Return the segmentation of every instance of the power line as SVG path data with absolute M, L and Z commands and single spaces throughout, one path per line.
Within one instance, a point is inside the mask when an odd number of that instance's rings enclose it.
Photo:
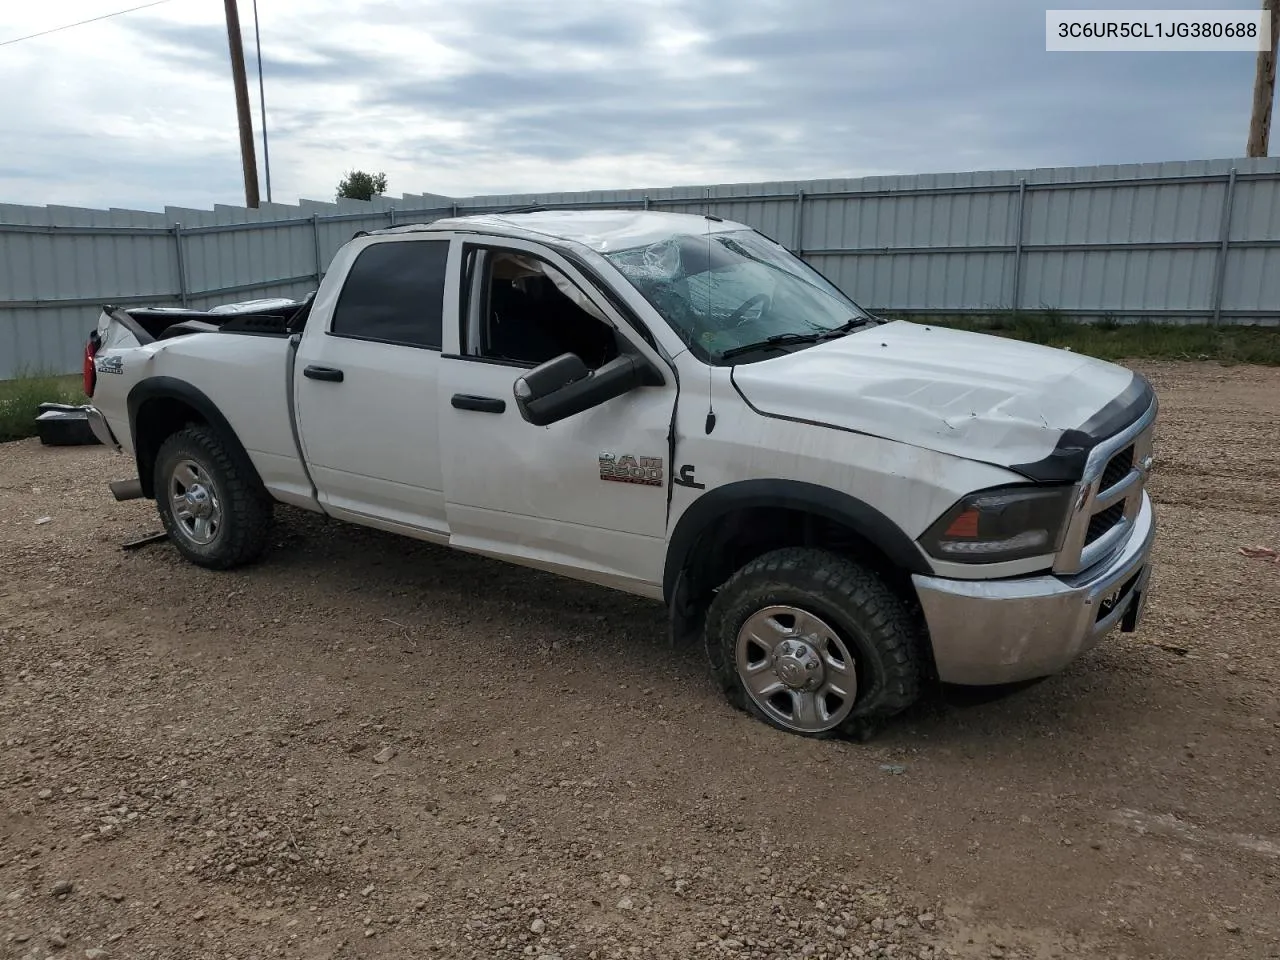
M 267 198 L 269 204 L 272 200 L 271 182 L 269 164 L 269 154 L 265 98 L 265 90 L 263 80 L 263 73 L 257 4 L 257 0 L 253 0 L 253 7 L 257 66 L 260 91 L 260 106 L 264 155 L 264 164 Z
M 60 26 L 29 35 L 8 40 L 0 41 L 0 46 L 4 46 L 46 35 L 79 26 L 123 15 L 129 13 L 170 2 L 170 0 L 155 0 L 153 2 L 65 25 Z

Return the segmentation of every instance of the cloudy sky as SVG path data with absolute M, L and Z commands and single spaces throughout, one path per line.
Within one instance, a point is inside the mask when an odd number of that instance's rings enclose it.
M 1020 0 L 454 0 L 259 0 L 274 200 L 329 199 L 344 169 L 385 170 L 391 194 L 429 192 L 449 195 L 633 187 L 1241 156 L 1244 150 L 1255 65 L 1253 53 L 1046 53 L 1044 5 Z M 152 209 L 244 202 L 223 8 L 217 0 L 170 0 L 162 6 L 0 47 L 0 201 Z M 134 5 L 143 0 L 5 0 L 0 5 L 0 41 Z M 252 0 L 240 0 L 261 166 Z M 1256 8 L 1256 0 L 1159 0 L 1163 8 Z M 1052 8 L 1110 7 L 1103 1 L 1054 0 Z

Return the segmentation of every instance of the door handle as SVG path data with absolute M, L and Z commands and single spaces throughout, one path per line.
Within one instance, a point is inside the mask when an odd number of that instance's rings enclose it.
M 463 394 L 454 394 L 451 403 L 454 408 L 480 412 L 500 414 L 506 410 L 506 403 L 503 399 Z
M 336 382 L 343 382 L 344 378 L 344 372 L 340 369 L 324 366 L 308 365 L 303 372 L 304 376 L 310 379 L 323 381 Z

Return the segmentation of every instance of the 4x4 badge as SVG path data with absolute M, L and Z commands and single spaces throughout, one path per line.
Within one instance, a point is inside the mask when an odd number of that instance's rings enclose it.
M 601 453 L 599 457 L 599 466 L 600 478 L 604 480 L 633 483 L 642 485 L 661 486 L 663 482 L 663 458 L 647 457 L 638 457 L 629 454 L 618 457 L 610 453 Z

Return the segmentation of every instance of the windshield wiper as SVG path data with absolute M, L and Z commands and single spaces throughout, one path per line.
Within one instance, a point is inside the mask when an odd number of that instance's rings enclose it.
M 870 317 L 852 317 L 841 325 L 825 332 L 821 335 L 821 339 L 826 339 L 844 335 L 860 327 L 868 325 L 874 325 L 877 321 Z
M 814 343 L 826 337 L 830 331 L 807 333 L 783 333 L 770 336 L 761 341 L 736 346 L 724 351 L 720 355 L 722 360 L 757 350 L 775 347 L 779 348 L 792 344 L 801 344 Z
M 862 326 L 874 324 L 878 321 L 868 317 L 854 317 L 839 326 L 831 329 L 806 333 L 783 333 L 770 336 L 761 341 L 740 345 L 724 351 L 720 354 L 721 359 L 727 359 L 753 351 L 775 347 L 781 348 L 787 345 L 816 343 L 844 335 Z

